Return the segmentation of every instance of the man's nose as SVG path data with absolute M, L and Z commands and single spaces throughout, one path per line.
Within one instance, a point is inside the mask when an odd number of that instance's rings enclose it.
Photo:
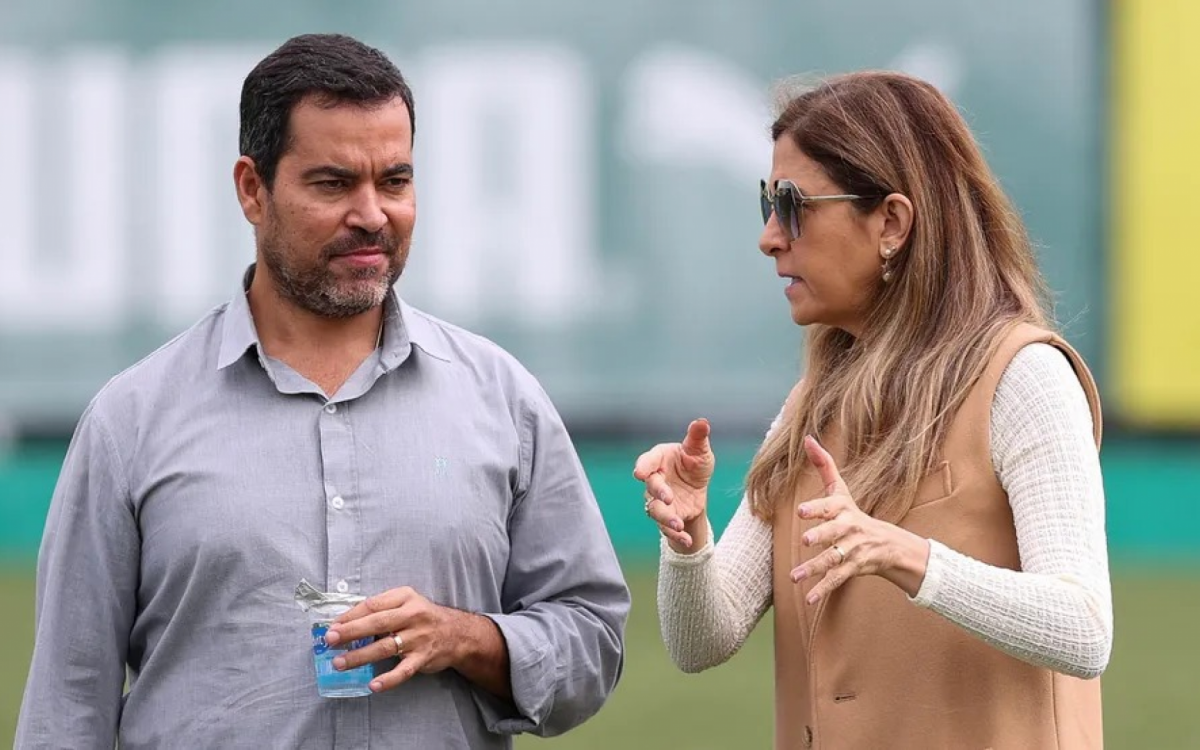
M 379 232 L 387 225 L 388 219 L 382 208 L 378 193 L 373 186 L 365 186 L 355 192 L 353 206 L 347 217 L 347 225 L 371 233 Z

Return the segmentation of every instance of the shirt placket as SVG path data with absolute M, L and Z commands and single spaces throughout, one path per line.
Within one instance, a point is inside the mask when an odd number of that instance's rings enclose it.
M 361 591 L 362 551 L 361 506 L 355 461 L 353 424 L 349 402 L 336 403 L 331 401 L 322 406 L 319 420 L 320 448 L 325 495 L 327 555 L 326 583 L 327 591 L 365 595 L 377 593 Z M 367 747 L 369 733 L 367 698 L 336 701 L 338 705 L 335 714 L 335 733 L 337 747 Z

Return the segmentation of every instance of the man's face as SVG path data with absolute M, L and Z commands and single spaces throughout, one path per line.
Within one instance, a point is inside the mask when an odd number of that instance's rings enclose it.
M 302 100 L 291 112 L 288 143 L 279 162 L 273 189 L 268 193 L 259 181 L 252 200 L 238 181 L 245 213 L 255 228 L 260 261 L 281 297 L 314 314 L 336 318 L 354 316 L 381 304 L 403 270 L 409 252 L 416 214 L 412 161 L 412 133 L 408 110 L 399 97 L 383 105 L 360 106 L 349 102 L 326 108 L 310 98 Z

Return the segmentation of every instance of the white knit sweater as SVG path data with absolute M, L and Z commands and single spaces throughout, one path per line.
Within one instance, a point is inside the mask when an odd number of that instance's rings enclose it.
M 1105 669 L 1111 649 L 1113 622 L 1106 547 L 1104 495 L 1090 412 L 1083 390 L 1066 358 L 1050 344 L 1033 344 L 1022 349 L 1008 365 L 997 387 L 991 412 L 991 460 L 1012 507 L 1021 562 L 1020 572 L 987 565 L 933 541 L 925 579 L 912 604 L 933 610 L 976 636 L 1023 661 L 1079 677 L 1095 677 Z M 673 661 L 684 671 L 697 672 L 724 662 L 739 649 L 772 602 L 772 531 L 770 525 L 751 515 L 744 497 L 724 534 L 714 546 L 711 541 L 692 555 L 677 554 L 662 540 L 658 600 L 662 636 Z

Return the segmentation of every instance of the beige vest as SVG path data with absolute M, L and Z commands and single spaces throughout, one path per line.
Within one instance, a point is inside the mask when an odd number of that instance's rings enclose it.
M 1099 680 L 1084 681 L 1024 663 L 981 641 L 935 613 L 913 605 L 899 588 L 877 576 L 855 578 L 815 606 L 803 602 L 813 582 L 792 583 L 788 574 L 797 565 L 822 551 L 800 545 L 801 535 L 815 524 L 797 517 L 796 504 L 823 494 L 819 479 L 812 473 L 802 481 L 796 498 L 779 502 L 774 523 L 774 593 L 776 684 L 776 747 L 825 749 L 934 748 L 1011 750 L 1102 748 L 1101 692 Z M 1101 436 L 1101 412 L 1095 384 L 1081 357 L 1056 334 L 1021 324 L 1000 338 L 987 367 L 952 420 L 939 468 L 923 480 L 911 507 L 899 520 L 900 526 L 991 565 L 1019 570 L 1020 560 L 1010 506 L 989 459 L 990 409 L 999 377 L 1018 350 L 1034 341 L 1053 344 L 1068 356 L 1091 404 L 1097 447 Z M 831 432 L 825 442 L 835 460 L 842 457 L 841 441 Z

